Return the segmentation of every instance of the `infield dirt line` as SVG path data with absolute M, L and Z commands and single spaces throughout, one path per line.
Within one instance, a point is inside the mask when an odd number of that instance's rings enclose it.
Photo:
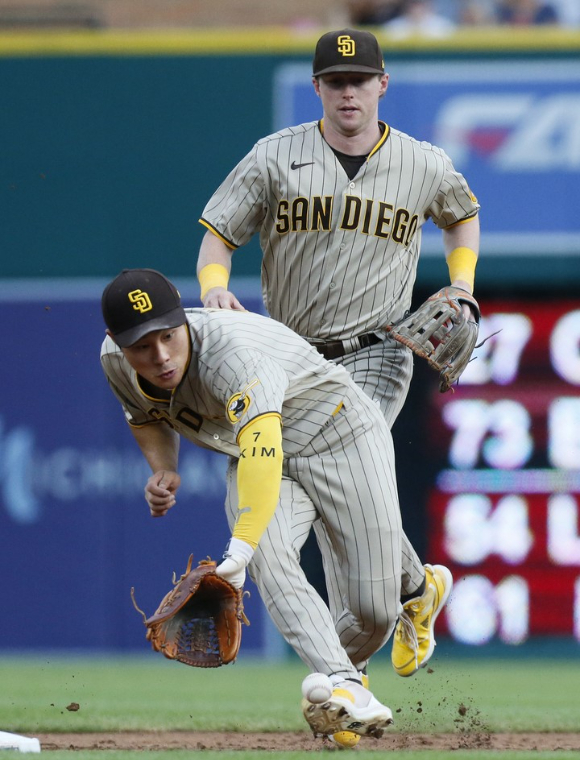
M 158 750 L 174 749 L 241 750 L 255 749 L 275 751 L 322 750 L 328 745 L 320 738 L 316 739 L 307 732 L 283 732 L 279 733 L 251 732 L 245 733 L 229 732 L 161 731 L 154 732 L 52 733 L 37 734 L 42 750 Z M 359 746 L 367 750 L 385 751 L 418 749 L 427 750 L 451 750 L 466 749 L 551 751 L 562 750 L 580 750 L 580 733 L 506 733 L 461 732 L 450 734 L 393 733 L 378 739 L 363 738 Z

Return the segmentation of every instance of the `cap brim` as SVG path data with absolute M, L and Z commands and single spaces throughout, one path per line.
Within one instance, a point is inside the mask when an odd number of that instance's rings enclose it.
M 328 73 L 341 72 L 346 72 L 376 74 L 385 74 L 384 70 L 377 68 L 360 65 L 348 64 L 344 64 L 340 65 L 336 65 L 322 69 L 316 72 L 312 72 L 314 77 L 320 76 Z
M 147 334 L 154 331 L 177 327 L 183 324 L 187 321 L 184 309 L 180 306 L 163 315 L 151 320 L 146 321 L 141 324 L 123 332 L 114 334 L 114 339 L 118 346 L 122 348 L 129 347 L 135 343 Z

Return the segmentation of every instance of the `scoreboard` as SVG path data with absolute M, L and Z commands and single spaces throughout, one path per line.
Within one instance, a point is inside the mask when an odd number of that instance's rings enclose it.
M 428 557 L 449 567 L 455 578 L 453 593 L 439 627 L 461 643 L 479 645 L 495 639 L 512 645 L 524 642 L 529 636 L 568 635 L 580 640 L 580 301 L 483 301 L 479 346 L 455 390 L 441 395 L 435 387 L 431 395 L 426 453 L 437 468 L 428 496 Z

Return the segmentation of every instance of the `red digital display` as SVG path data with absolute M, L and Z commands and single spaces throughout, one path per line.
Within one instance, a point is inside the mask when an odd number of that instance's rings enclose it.
M 551 301 L 545 303 L 516 301 L 482 303 L 481 343 L 454 392 L 432 394 L 432 421 L 429 427 L 429 454 L 437 464 L 437 477 L 429 495 L 429 556 L 447 565 L 455 577 L 454 591 L 440 625 L 458 640 L 470 644 L 482 644 L 494 639 L 517 645 L 533 635 L 571 635 L 580 641 L 580 303 Z

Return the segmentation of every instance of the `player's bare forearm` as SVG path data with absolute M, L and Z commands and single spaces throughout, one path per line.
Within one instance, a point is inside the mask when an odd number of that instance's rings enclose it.
M 165 423 L 160 422 L 138 427 L 130 427 L 131 431 L 151 469 L 154 472 L 164 469 L 177 471 L 180 439 L 179 434 Z
M 212 308 L 220 308 L 236 310 L 244 310 L 244 308 L 233 293 L 227 289 L 227 280 L 231 271 L 231 258 L 233 251 L 216 235 L 209 231 L 204 236 L 200 249 L 197 265 L 197 272 L 198 278 L 204 268 L 214 264 L 225 269 L 223 285 L 216 285 L 202 292 L 201 300 L 205 307 Z
M 443 230 L 443 239 L 446 256 L 456 247 L 469 247 L 477 254 L 479 253 L 480 235 L 480 226 L 478 214 L 477 215 L 461 223 L 456 224 Z
M 197 267 L 197 275 L 206 266 L 210 264 L 219 264 L 225 267 L 228 273 L 231 271 L 231 258 L 233 251 L 215 234 L 208 230 L 203 237 L 199 253 Z
M 151 515 L 155 517 L 163 516 L 175 503 L 175 495 L 180 485 L 180 477 L 177 472 L 180 439 L 176 432 L 163 423 L 149 425 L 139 428 L 131 428 L 134 437 L 153 472 L 145 487 L 145 498 L 149 506 Z

